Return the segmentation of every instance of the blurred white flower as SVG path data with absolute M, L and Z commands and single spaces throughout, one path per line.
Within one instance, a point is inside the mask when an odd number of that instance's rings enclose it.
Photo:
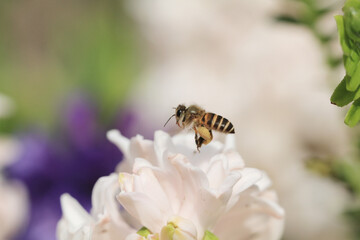
M 20 229 L 27 219 L 28 207 L 28 201 L 25 187 L 18 182 L 12 181 L 8 181 L 2 174 L 2 169 L 13 161 L 16 157 L 20 150 L 19 143 L 9 136 L 0 136 L 0 197 L 1 201 L 0 210 L 0 220 L 1 224 L 0 229 L 0 240 L 10 239 L 14 237 Z M 1 94 L 0 95 L 0 118 L 7 116 L 12 112 L 13 105 L 9 98 Z
M 195 103 L 212 112 L 222 115 L 232 121 L 236 130 L 238 148 L 250 166 L 265 169 L 274 181 L 274 186 L 287 213 L 284 237 L 290 239 L 345 239 L 348 230 L 346 224 L 342 219 L 342 213 L 349 201 L 349 197 L 344 187 L 331 180 L 313 175 L 305 168 L 304 159 L 311 157 L 331 157 L 347 154 L 349 144 L 349 132 L 343 122 L 343 115 L 339 109 L 330 104 L 330 94 L 329 79 L 320 46 L 310 32 L 305 28 L 276 22 L 272 19 L 272 13 L 278 10 L 279 1 L 256 0 L 252 1 L 229 1 L 129 0 L 128 5 L 129 12 L 137 22 L 142 34 L 148 61 L 143 72 L 143 80 L 134 91 L 133 105 L 143 114 L 144 123 L 153 122 L 160 127 L 173 112 L 172 108 L 181 103 L 190 104 Z
M 0 220 L 1 224 L 0 229 L 0 239 L 3 240 L 12 239 L 18 232 L 26 221 L 27 219 L 28 208 L 28 204 L 27 193 L 23 185 L 17 182 L 10 182 L 4 179 L 3 176 L 0 176 L 0 197 L 1 201 L 0 212 Z
M 119 166 L 119 183 L 117 183 L 115 174 L 102 178 L 96 183 L 93 193 L 93 208 L 90 216 L 76 201 L 68 195 L 63 195 L 61 200 L 63 212 L 63 216 L 58 225 L 58 231 L 57 235 L 59 240 L 84 239 L 190 239 L 202 240 L 206 231 L 210 231 L 221 239 L 233 240 L 246 239 L 278 239 L 282 236 L 284 217 L 284 211 L 277 203 L 276 193 L 268 189 L 271 183 L 265 173 L 257 169 L 245 167 L 242 159 L 234 149 L 234 140 L 230 135 L 226 140 L 226 145 L 216 141 L 211 142 L 200 154 L 195 152 L 196 148 L 193 134 L 179 135 L 172 137 L 161 131 L 156 132 L 154 141 L 146 140 L 141 136 L 137 136 L 129 140 L 121 135 L 118 131 L 113 130 L 108 133 L 108 138 L 120 148 L 124 154 L 124 159 Z M 146 227 L 146 236 L 135 233 L 142 226 Z M 115 201 L 116 196 L 121 205 L 117 205 Z

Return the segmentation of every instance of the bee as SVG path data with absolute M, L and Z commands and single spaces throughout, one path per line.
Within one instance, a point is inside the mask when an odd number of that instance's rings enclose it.
M 175 116 L 176 118 L 176 124 L 181 128 L 185 128 L 191 126 L 195 132 L 195 142 L 198 150 L 200 153 L 200 149 L 203 144 L 205 145 L 211 142 L 213 138 L 212 130 L 214 130 L 228 134 L 234 134 L 235 132 L 233 125 L 229 120 L 221 116 L 214 113 L 208 112 L 196 105 L 191 105 L 187 107 L 181 104 L 175 108 L 175 113 L 167 121 L 164 126 L 164 128 L 171 118 Z

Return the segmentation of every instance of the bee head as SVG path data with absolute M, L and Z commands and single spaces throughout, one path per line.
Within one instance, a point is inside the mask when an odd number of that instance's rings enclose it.
M 183 105 L 178 105 L 178 107 L 173 109 L 175 109 L 175 114 L 174 114 L 171 116 L 170 117 L 167 121 L 164 126 L 165 127 L 167 123 L 168 123 L 171 118 L 175 116 L 176 118 L 176 124 L 180 127 L 181 127 L 180 122 L 183 122 L 184 120 L 186 107 Z
M 179 127 L 181 127 L 180 122 L 181 124 L 184 120 L 186 108 L 185 105 L 178 105 L 178 106 L 175 111 L 176 123 Z

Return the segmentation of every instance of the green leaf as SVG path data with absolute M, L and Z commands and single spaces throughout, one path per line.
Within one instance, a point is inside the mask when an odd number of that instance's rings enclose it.
M 352 101 L 353 101 L 355 94 L 355 92 L 351 92 L 346 89 L 346 79 L 350 77 L 349 76 L 345 76 L 344 78 L 336 88 L 331 97 L 331 103 L 336 105 L 340 107 L 342 107 L 348 104 Z
M 347 44 L 345 36 L 345 31 L 343 17 L 344 16 L 338 15 L 334 17 L 337 25 L 339 37 L 340 39 L 340 44 L 344 53 L 344 55 L 348 55 L 350 54 L 350 50 L 348 45 Z
M 357 99 L 352 105 L 347 113 L 346 117 L 345 118 L 345 122 L 348 126 L 353 127 L 360 121 L 360 99 Z
M 348 38 L 358 42 L 360 41 L 360 1 L 358 0 L 347 0 L 343 8 L 344 16 L 344 25 L 346 34 Z
M 360 88 L 358 88 L 355 95 L 353 100 L 355 101 L 356 100 L 360 98 Z
M 142 227 L 141 229 L 137 231 L 137 234 L 141 236 L 146 237 L 150 234 L 151 234 L 151 231 L 146 228 L 147 227 Z
M 352 76 L 353 76 L 354 73 L 357 67 L 359 60 L 355 51 L 354 50 L 350 50 L 350 56 L 345 56 L 344 59 L 344 63 L 347 75 Z
M 360 84 L 360 62 L 359 60 L 356 68 L 353 74 L 349 83 L 349 85 L 347 85 L 347 89 L 351 91 L 353 91 L 357 90 Z
M 219 238 L 214 235 L 214 234 L 207 230 L 204 235 L 203 240 L 219 240 Z

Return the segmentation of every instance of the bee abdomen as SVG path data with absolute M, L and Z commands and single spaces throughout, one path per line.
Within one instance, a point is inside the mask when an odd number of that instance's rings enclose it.
M 203 124 L 210 128 L 211 129 L 219 131 L 225 133 L 235 133 L 235 131 L 233 125 L 230 121 L 223 117 L 219 115 L 212 113 L 205 113 L 201 120 Z

